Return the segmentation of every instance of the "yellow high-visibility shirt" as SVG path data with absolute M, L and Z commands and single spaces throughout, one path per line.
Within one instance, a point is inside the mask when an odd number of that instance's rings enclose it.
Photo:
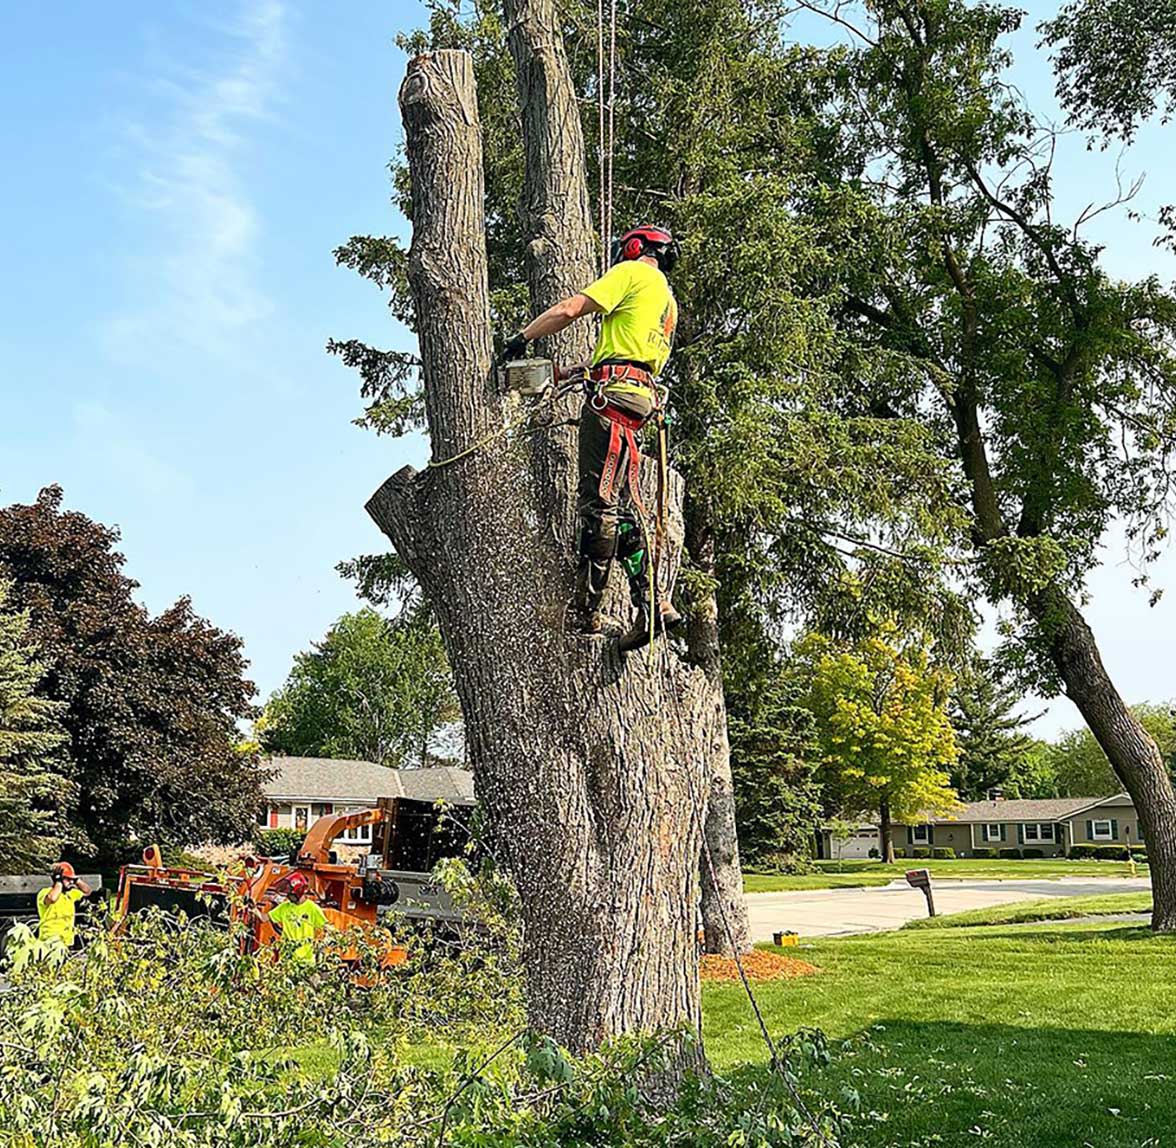
M 76 905 L 84 897 L 79 889 L 64 890 L 55 902 L 49 903 L 47 899 L 51 889 L 46 887 L 38 892 L 36 901 L 39 918 L 38 938 L 42 941 L 58 938 L 67 948 L 73 945 L 75 937 Z
M 666 277 L 658 267 L 639 260 L 629 260 L 617 264 L 582 292 L 599 305 L 604 313 L 601 331 L 592 358 L 593 365 L 609 360 L 620 359 L 648 364 L 654 375 L 660 374 L 670 355 L 678 317 L 678 308 Z M 648 390 L 631 382 L 619 381 L 608 385 L 607 390 L 648 395 Z
M 304 900 L 298 904 L 285 900 L 269 912 L 269 919 L 281 927 L 281 950 L 283 955 L 300 964 L 314 965 L 313 940 L 317 932 L 326 926 L 327 918 L 315 901 Z

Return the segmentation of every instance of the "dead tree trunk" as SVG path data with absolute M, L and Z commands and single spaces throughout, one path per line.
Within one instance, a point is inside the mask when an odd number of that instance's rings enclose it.
M 705 952 L 730 956 L 751 950 L 750 927 L 740 857 L 722 670 L 717 597 L 712 591 L 696 604 L 688 623 L 687 642 L 691 661 L 702 669 L 707 679 L 712 720 L 708 749 L 710 772 L 700 879 L 702 892 L 701 911 Z M 715 569 L 715 540 L 706 520 L 704 506 L 688 499 L 686 541 L 693 563 L 704 576 L 713 576 Z
M 472 765 L 494 846 L 518 887 L 522 909 L 529 1021 L 574 1051 L 588 1049 L 616 1033 L 699 1022 L 698 958 L 695 938 L 703 758 L 696 741 L 706 692 L 702 673 L 640 656 L 621 661 L 608 639 L 569 633 L 564 623 L 572 593 L 574 556 L 570 547 L 544 543 L 567 517 L 566 506 L 543 501 L 555 489 L 570 489 L 570 475 L 551 486 L 534 480 L 531 439 L 545 440 L 550 431 L 497 433 L 517 411 L 517 398 L 499 393 L 491 367 L 481 148 L 472 64 L 464 52 L 442 51 L 411 60 L 400 97 L 412 185 L 413 236 L 409 272 L 417 321 L 434 466 L 420 474 L 407 467 L 388 479 L 367 504 L 369 512 L 416 576 L 438 616 L 464 714 Z M 676 483 L 674 525 L 679 541 L 681 484 Z

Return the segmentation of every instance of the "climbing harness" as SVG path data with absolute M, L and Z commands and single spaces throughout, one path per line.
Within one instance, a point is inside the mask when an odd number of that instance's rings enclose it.
M 628 477 L 631 498 L 640 512 L 645 514 L 639 489 L 640 465 L 640 454 L 634 432 L 641 431 L 646 419 L 629 415 L 607 404 L 597 412 L 611 423 L 608 449 L 599 484 L 600 497 L 606 502 L 611 502 L 620 459 L 622 440 L 627 447 Z

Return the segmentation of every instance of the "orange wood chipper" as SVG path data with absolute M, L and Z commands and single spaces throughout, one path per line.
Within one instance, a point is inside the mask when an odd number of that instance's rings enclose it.
M 145 848 L 142 864 L 122 867 L 117 896 L 118 921 L 151 906 L 227 925 L 230 920 L 246 923 L 245 942 L 253 952 L 275 943 L 278 935 L 255 907 L 272 908 L 288 889 L 289 879 L 296 871 L 307 878 L 310 897 L 319 905 L 331 926 L 343 933 L 355 927 L 372 928 L 389 912 L 416 922 L 455 923 L 460 917 L 446 893 L 431 880 L 430 870 L 439 858 L 462 855 L 470 834 L 459 813 L 469 813 L 469 803 L 458 803 L 457 811 L 440 814 L 434 804 L 403 798 L 385 798 L 373 809 L 327 815 L 315 821 L 302 844 L 289 859 L 246 856 L 221 873 L 166 865 L 157 846 Z M 333 847 L 337 838 L 351 829 L 373 826 L 372 852 L 355 863 L 339 862 Z M 389 944 L 381 959 L 386 967 L 407 960 L 406 949 Z M 344 960 L 359 958 L 353 949 L 342 954 Z

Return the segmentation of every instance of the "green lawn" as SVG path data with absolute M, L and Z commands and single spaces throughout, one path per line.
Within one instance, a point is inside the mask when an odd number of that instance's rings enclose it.
M 929 868 L 935 878 L 1041 879 L 1068 877 L 1123 877 L 1131 875 L 1131 864 L 1127 862 L 1081 860 L 1074 861 L 1059 858 L 1019 860 L 985 859 L 942 860 L 910 860 L 887 866 L 871 860 L 817 861 L 817 872 L 792 876 L 788 875 L 746 873 L 744 878 L 745 891 L 750 892 L 876 886 L 901 878 L 910 868 Z M 1146 866 L 1136 865 L 1136 874 L 1147 874 Z
M 1049 898 L 1016 902 L 911 921 L 904 925 L 904 929 L 938 929 L 1028 923 L 1130 913 L 1151 912 L 1152 896 L 1150 892 L 1140 892 L 1064 898 Z
M 1146 929 L 1113 924 L 926 930 L 827 940 L 789 951 L 820 966 L 820 976 L 756 986 L 770 1028 L 783 1034 L 804 1026 L 820 1027 L 833 1039 L 852 1043 L 826 1070 L 805 1074 L 804 1086 L 829 1096 L 848 1086 L 860 1094 L 863 1114 L 850 1144 L 857 1148 L 924 1148 L 981 1143 L 1006 1148 L 1156 1148 L 1176 1142 L 1176 1013 L 1170 998 L 1176 979 L 1176 939 L 1152 937 Z M 711 983 L 704 992 L 707 1049 L 715 1067 L 728 1075 L 762 1072 L 765 1056 L 740 986 Z

